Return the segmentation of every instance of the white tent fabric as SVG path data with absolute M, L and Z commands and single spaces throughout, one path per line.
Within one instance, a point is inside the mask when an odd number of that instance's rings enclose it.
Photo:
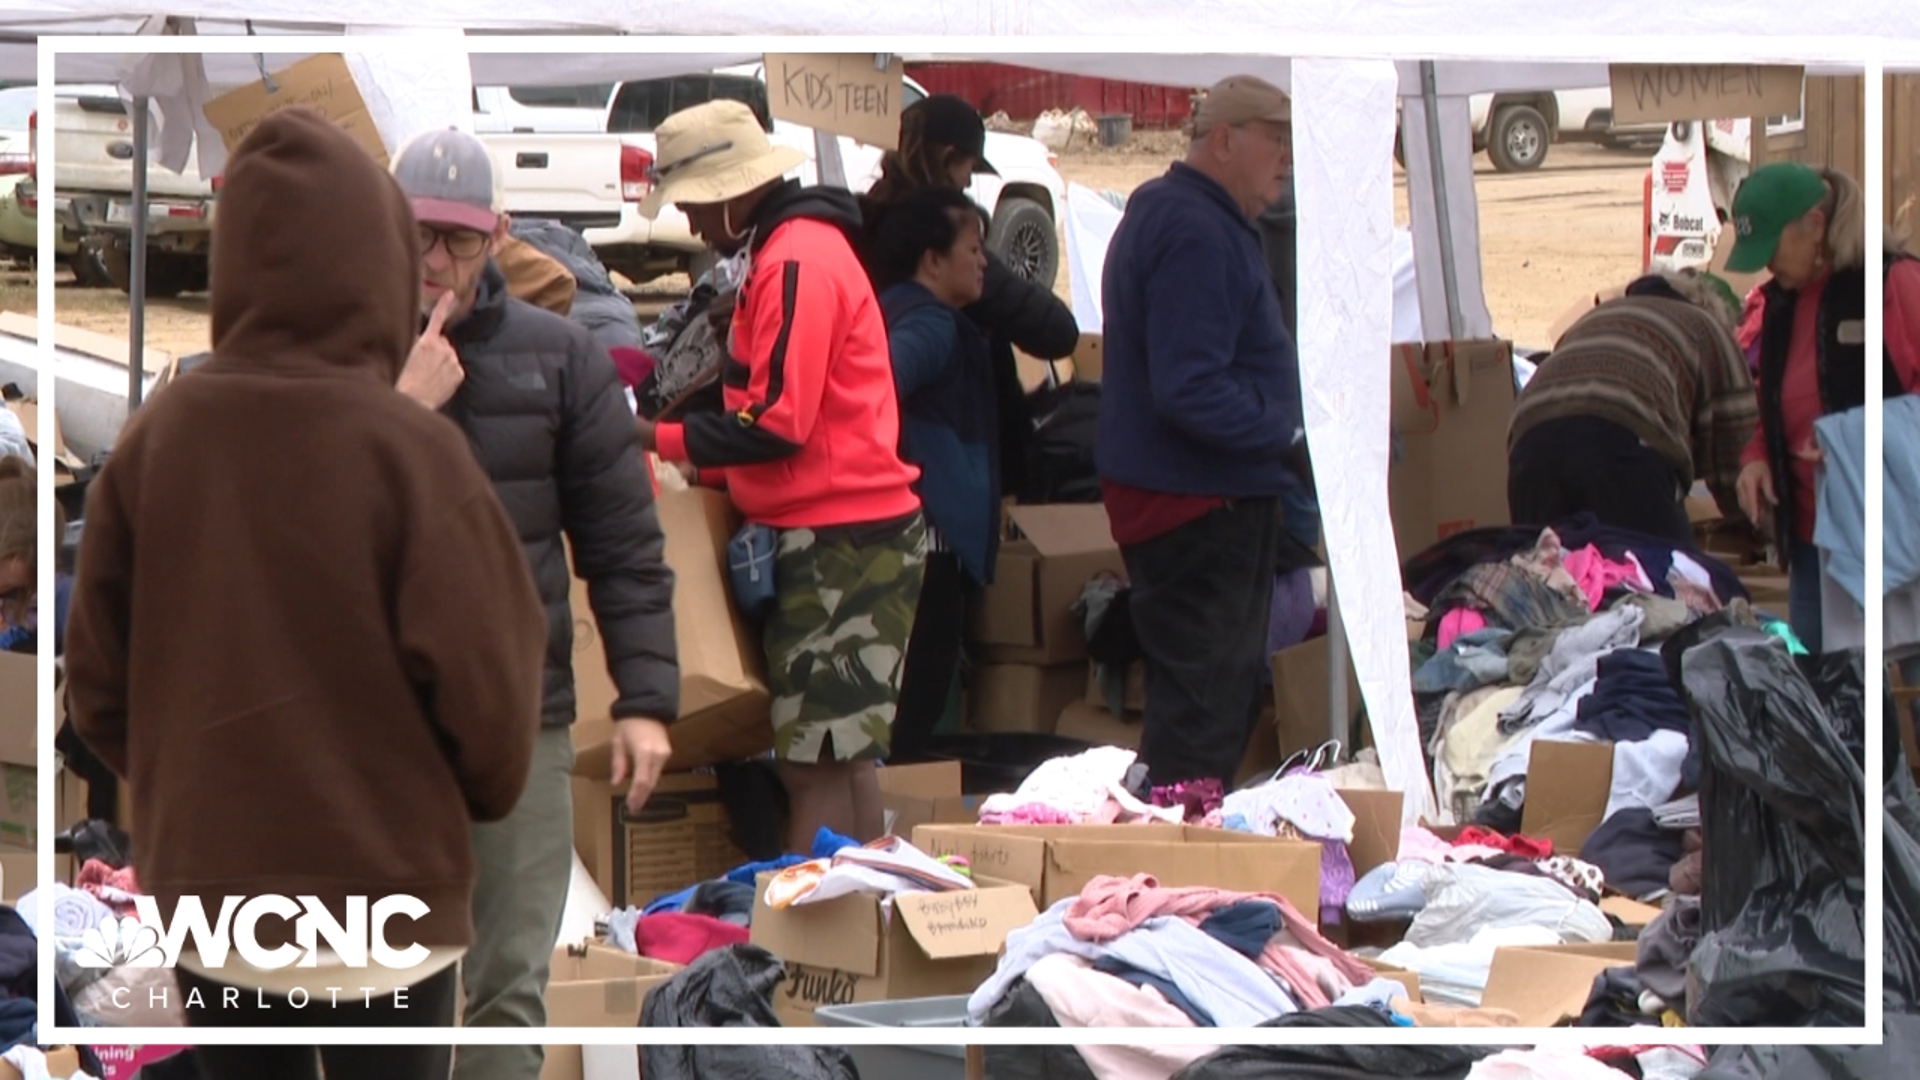
M 1419 70 L 1415 63 L 1278 57 L 1277 52 L 1336 52 L 1327 42 L 1308 49 L 1302 37 L 1381 29 L 1426 36 L 1417 53 L 1435 56 L 1443 126 L 1462 132 L 1468 93 L 1511 87 L 1565 89 L 1604 84 L 1606 59 L 1818 61 L 1848 69 L 1862 53 L 1857 40 L 1799 37 L 1802 19 L 1781 0 L 1710 0 L 1662 14 L 1660 31 L 1672 45 L 1655 56 L 1643 51 L 1644 12 L 1634 7 L 1542 9 L 1528 0 L 1486 0 L 1473 7 L 1475 27 L 1526 27 L 1527 34 L 1448 38 L 1462 23 L 1461 5 L 1443 0 L 1377 0 L 1355 5 L 1273 5 L 1262 0 L 1226 0 L 1171 24 L 1159 0 L 1013 0 L 957 11 L 919 0 L 879 8 L 721 0 L 694 6 L 590 0 L 562 11 L 475 0 L 456 9 L 440 0 L 403 9 L 350 0 L 328 12 L 338 23 L 317 27 L 287 0 L 202 0 L 168 12 L 230 22 L 198 26 L 200 33 L 245 33 L 237 19 L 253 17 L 255 32 L 408 26 L 479 29 L 611 29 L 671 33 L 911 35 L 916 50 L 937 40 L 949 54 L 1176 86 L 1203 86 L 1234 72 L 1256 74 L 1291 90 L 1296 100 L 1302 378 L 1327 537 L 1353 657 L 1388 781 L 1405 794 L 1408 821 L 1433 811 L 1412 713 L 1395 552 L 1386 501 L 1388 346 L 1392 333 L 1392 149 L 1396 96 L 1418 114 Z M 636 42 L 600 40 L 564 53 L 474 53 L 473 81 L 566 84 L 698 70 L 751 59 L 738 41 L 714 42 L 712 54 L 624 52 Z M 1466 335 L 1490 331 L 1481 290 L 1467 141 L 1446 136 L 1443 159 Z M 1430 223 L 1415 240 L 1423 324 L 1447 327 L 1437 242 Z M 133 70 L 136 54 L 66 55 L 57 63 L 59 81 L 116 81 Z M 102 4 L 51 1 L 0 15 L 0 31 L 33 20 L 93 16 L 96 33 L 116 11 Z M 1873 2 L 1855 18 L 1888 34 L 1920 39 L 1920 4 Z M 1423 123 L 1410 114 L 1407 144 L 1418 221 L 1433 218 Z M 1234 42 L 1242 53 L 1207 55 L 1119 51 L 1164 47 L 1170 30 Z M 208 88 L 248 83 L 258 76 L 250 56 L 209 57 Z M 899 42 L 833 42 L 835 51 L 899 51 Z M 0 49 L 0 76 L 18 72 L 19 49 Z M 1727 27 L 1753 27 L 1755 36 L 1731 44 L 1719 39 Z M 1337 52 L 1379 55 L 1378 47 L 1347 40 Z M 1097 26 L 1103 38 L 1043 38 Z M 791 47 L 812 52 L 827 46 L 811 40 Z M 296 59 L 275 53 L 268 68 Z M 1455 58 L 1511 57 L 1492 63 Z
M 1122 210 L 1102 194 L 1078 183 L 1069 183 L 1067 191 L 1066 224 L 1066 257 L 1074 317 L 1083 333 L 1101 333 L 1104 325 L 1101 291 L 1101 277 L 1109 245 L 1122 217 Z

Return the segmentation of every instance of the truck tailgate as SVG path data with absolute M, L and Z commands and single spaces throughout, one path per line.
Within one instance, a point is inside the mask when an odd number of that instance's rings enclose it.
M 553 135 L 552 134 L 483 134 L 500 174 L 500 185 L 505 208 L 510 214 L 557 219 L 577 229 L 618 225 L 621 213 L 621 142 L 618 136 L 601 134 Z
M 90 97 L 57 101 L 55 111 L 55 191 L 131 193 L 133 184 L 133 131 L 125 108 L 118 98 Z M 199 175 L 191 160 L 183 174 L 155 165 L 148 167 L 148 191 L 152 198 L 206 199 L 212 195 L 211 185 Z

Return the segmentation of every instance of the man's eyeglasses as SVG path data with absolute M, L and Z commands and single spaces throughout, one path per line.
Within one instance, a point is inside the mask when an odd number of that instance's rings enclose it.
M 437 244 L 444 244 L 449 255 L 456 259 L 468 259 L 476 257 L 485 250 L 491 238 L 488 234 L 465 229 L 445 231 L 422 225 L 418 229 L 418 239 L 422 256 L 429 254 Z

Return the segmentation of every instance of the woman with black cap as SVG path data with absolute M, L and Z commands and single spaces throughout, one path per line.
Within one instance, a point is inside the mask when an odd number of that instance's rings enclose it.
M 1692 531 L 1684 500 L 1696 481 L 1703 480 L 1724 515 L 1730 518 L 1741 509 L 1736 490 L 1742 454 L 1757 424 L 1758 410 L 1751 377 L 1732 330 L 1741 311 L 1738 297 L 1718 277 L 1685 271 L 1644 276 L 1627 287 L 1625 296 L 1596 306 L 1569 329 L 1517 398 L 1509 433 L 1508 504 L 1515 524 L 1545 526 L 1581 512 L 1592 513 L 1604 525 L 1692 545 Z
M 964 418 L 965 427 L 999 432 L 993 448 L 996 505 L 1002 492 L 1019 492 L 1024 489 L 1031 425 L 1014 349 L 1048 362 L 1070 357 L 1078 346 L 1080 332 L 1069 307 L 1046 288 L 1021 278 L 1001 258 L 989 252 L 983 294 L 962 313 L 988 338 L 992 392 L 968 396 L 993 415 Z M 860 255 L 871 277 L 877 273 L 876 256 L 889 229 L 889 211 L 916 191 L 937 187 L 964 191 L 977 173 L 998 174 L 985 156 L 986 128 L 977 110 L 958 97 L 938 94 L 919 101 L 902 112 L 899 149 L 883 156 L 880 177 L 861 201 L 864 241 Z M 898 705 L 894 753 L 905 756 L 939 722 L 951 699 L 961 660 L 961 635 L 968 592 L 991 581 L 995 551 L 988 554 L 984 581 L 964 572 L 958 557 L 936 546 L 930 553 Z

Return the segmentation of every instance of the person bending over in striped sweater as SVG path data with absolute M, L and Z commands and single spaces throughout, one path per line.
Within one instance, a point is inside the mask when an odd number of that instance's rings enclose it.
M 1569 328 L 1517 399 L 1509 432 L 1508 501 L 1514 523 L 1545 526 L 1580 512 L 1591 512 L 1602 524 L 1690 545 L 1692 532 L 1684 500 L 1697 480 L 1704 481 L 1725 518 L 1743 517 L 1736 489 L 1743 452 L 1755 429 L 1759 415 L 1754 384 L 1733 331 L 1741 312 L 1738 296 L 1720 278 L 1691 270 L 1640 277 L 1619 298 L 1598 305 Z

